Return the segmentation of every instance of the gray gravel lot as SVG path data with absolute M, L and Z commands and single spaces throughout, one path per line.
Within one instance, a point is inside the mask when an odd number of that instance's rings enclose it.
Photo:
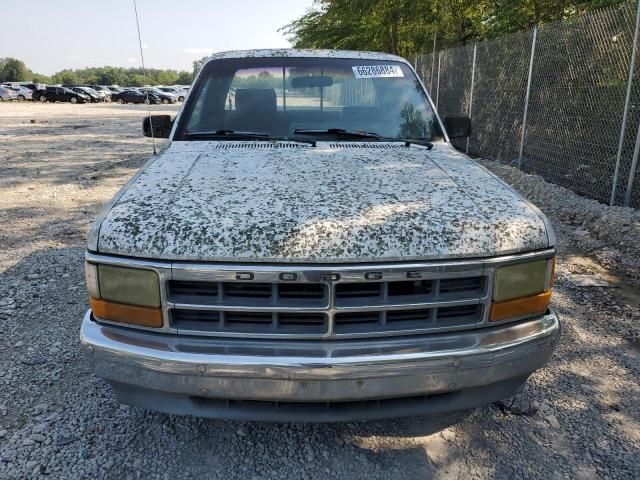
M 150 141 L 139 134 L 144 109 L 137 106 L 38 104 L 0 105 L 0 479 L 47 478 L 130 478 L 305 479 L 546 478 L 640 478 L 640 316 L 639 265 L 640 228 L 637 212 L 600 206 L 535 177 L 487 161 L 486 165 L 532 198 L 553 219 L 559 238 L 559 258 L 554 305 L 563 319 L 563 338 L 549 366 L 533 375 L 524 391 L 511 404 L 489 406 L 449 419 L 413 419 L 327 425 L 268 424 L 217 421 L 160 415 L 118 405 L 105 382 L 92 376 L 79 347 L 78 330 L 87 305 L 82 266 L 84 239 L 98 210 L 150 155 Z M 577 273 L 605 280 L 610 287 L 581 287 L 574 284 Z M 439 428 L 456 419 L 460 422 L 439 432 Z M 152 107 L 159 112 L 176 108 Z

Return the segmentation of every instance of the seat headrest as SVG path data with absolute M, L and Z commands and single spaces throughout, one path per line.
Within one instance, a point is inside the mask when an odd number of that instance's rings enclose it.
M 236 110 L 241 113 L 254 113 L 277 112 L 277 104 L 276 93 L 274 89 L 266 89 L 248 88 L 246 89 L 236 89 L 235 96 L 235 100 Z

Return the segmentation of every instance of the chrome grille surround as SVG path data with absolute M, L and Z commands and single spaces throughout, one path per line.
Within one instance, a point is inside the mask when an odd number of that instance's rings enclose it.
M 159 274 L 164 324 L 162 328 L 129 327 L 152 331 L 199 336 L 249 338 L 330 339 L 411 335 L 478 328 L 489 326 L 488 317 L 495 269 L 500 266 L 553 257 L 555 250 L 548 250 L 483 259 L 469 259 L 445 261 L 335 265 L 317 264 L 263 264 L 193 263 L 170 261 L 151 261 L 86 253 L 87 262 L 153 270 Z M 123 324 L 96 319 L 104 323 Z

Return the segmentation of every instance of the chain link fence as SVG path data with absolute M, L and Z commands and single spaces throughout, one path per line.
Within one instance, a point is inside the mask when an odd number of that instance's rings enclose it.
M 640 142 L 640 62 L 632 61 L 637 32 L 637 3 L 628 2 L 564 21 L 554 22 L 541 27 L 478 43 L 418 56 L 415 60 L 416 68 L 442 116 L 468 116 L 472 117 L 473 133 L 468 140 L 454 142 L 455 146 L 472 154 L 512 165 L 605 203 L 640 207 L 640 179 L 636 179 Z

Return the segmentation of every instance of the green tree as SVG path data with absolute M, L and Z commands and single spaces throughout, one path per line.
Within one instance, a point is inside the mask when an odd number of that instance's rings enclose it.
M 192 83 L 194 75 L 190 72 L 186 71 L 181 71 L 176 79 L 176 84 L 181 85 L 189 85 Z
M 96 83 L 100 85 L 117 85 L 121 84 L 124 80 L 123 69 L 119 68 L 111 67 L 103 67 L 96 69 L 97 71 L 95 75 Z
M 137 73 L 128 73 L 125 78 L 124 84 L 130 86 L 143 86 L 148 83 L 146 78 L 141 74 Z
M 208 58 L 208 56 L 206 56 L 194 61 L 193 64 L 193 76 L 195 77 Z
M 625 0 L 397 0 L 315 0 L 313 9 L 281 29 L 288 34 L 293 45 L 299 48 L 337 48 L 382 51 L 406 56 L 432 51 L 434 35 L 439 48 L 490 38 L 560 19 L 565 19 L 593 9 L 620 3 Z
M 22 60 L 8 57 L 6 58 L 0 58 L 0 82 L 17 81 L 23 81 L 27 79 L 31 73 Z
M 52 76 L 52 82 L 60 84 L 74 84 L 81 83 L 79 80 L 79 76 L 72 70 L 66 69 L 68 70 L 63 70 L 57 73 Z

